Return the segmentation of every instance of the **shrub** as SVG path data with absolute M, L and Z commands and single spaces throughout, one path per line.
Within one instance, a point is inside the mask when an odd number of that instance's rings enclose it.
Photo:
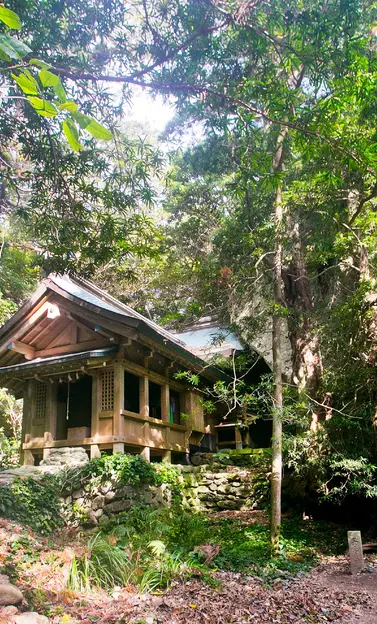
M 15 479 L 13 484 L 0 487 L 0 515 L 9 519 L 28 525 L 40 534 L 48 534 L 63 524 L 60 509 L 60 502 L 59 493 L 54 477 L 46 477 L 42 480 L 38 481 L 32 478 L 24 479 Z
M 0 427 L 0 470 L 9 468 L 17 466 L 19 464 L 20 450 L 20 441 L 16 438 L 5 435 L 4 430 Z

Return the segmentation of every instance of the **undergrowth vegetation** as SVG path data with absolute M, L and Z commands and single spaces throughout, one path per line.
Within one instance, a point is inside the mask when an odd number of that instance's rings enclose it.
M 175 507 L 152 510 L 146 507 L 134 507 L 128 512 L 121 513 L 90 539 L 84 552 L 74 557 L 70 568 L 68 586 L 74 590 L 89 589 L 97 586 L 109 589 L 115 585 L 133 585 L 143 592 L 166 588 L 175 579 L 186 579 L 196 575 L 214 586 L 218 583 L 215 572 L 220 569 L 255 575 L 269 582 L 278 577 L 288 577 L 309 568 L 316 563 L 321 555 L 338 553 L 344 551 L 344 531 L 340 532 L 335 526 L 290 518 L 283 522 L 280 550 L 277 556 L 271 556 L 268 524 L 244 524 L 237 519 L 211 518 L 205 515 L 183 512 Z
M 14 480 L 13 484 L 1 487 L 0 496 L 0 516 L 25 524 L 40 534 L 48 534 L 64 524 L 62 502 L 61 497 L 69 494 L 80 488 L 84 488 L 88 494 L 99 487 L 101 483 L 110 482 L 119 485 L 138 485 L 144 483 L 154 485 L 169 484 L 173 495 L 177 498 L 181 485 L 179 472 L 176 467 L 166 464 L 151 464 L 138 455 L 115 454 L 95 459 L 80 468 L 76 467 L 61 471 L 55 475 L 47 475 L 37 480 L 32 478 L 24 479 L 18 478 Z

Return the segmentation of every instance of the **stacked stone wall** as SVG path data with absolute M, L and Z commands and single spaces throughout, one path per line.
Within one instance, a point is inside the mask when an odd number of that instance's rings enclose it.
M 150 505 L 156 507 L 170 504 L 174 499 L 180 503 L 184 509 L 199 511 L 241 510 L 258 508 L 263 504 L 269 485 L 268 458 L 265 453 L 244 454 L 232 456 L 228 454 L 202 454 L 196 457 L 197 466 L 175 466 L 178 472 L 179 490 L 166 482 L 158 486 L 142 483 L 135 485 L 119 485 L 116 480 L 95 485 L 91 484 L 89 488 L 81 488 L 63 499 L 63 503 L 67 517 L 71 516 L 83 525 L 94 525 L 106 523 L 109 518 L 118 513 L 126 511 L 134 505 Z M 233 465 L 238 462 L 244 465 Z M 208 462 L 203 464 L 204 459 Z

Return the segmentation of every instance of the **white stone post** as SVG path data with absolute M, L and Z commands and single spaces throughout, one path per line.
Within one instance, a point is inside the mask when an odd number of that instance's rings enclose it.
M 351 573 L 352 575 L 360 573 L 363 570 L 364 564 L 362 545 L 361 535 L 360 531 L 348 531 L 347 536 L 348 536 L 349 552 Z

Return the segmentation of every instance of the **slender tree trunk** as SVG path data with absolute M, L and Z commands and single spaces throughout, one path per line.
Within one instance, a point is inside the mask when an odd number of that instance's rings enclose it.
M 273 275 L 274 281 L 274 305 L 272 342 L 273 350 L 274 398 L 273 411 L 272 444 L 271 504 L 271 543 L 274 548 L 278 544 L 281 519 L 282 458 L 282 424 L 283 402 L 282 359 L 281 357 L 282 325 L 281 307 L 283 303 L 282 262 L 282 254 L 283 250 L 282 241 L 283 211 L 281 182 L 278 180 L 275 197 L 274 214 L 275 234 L 274 267 Z M 279 175 L 283 169 L 284 149 L 284 140 L 287 133 L 287 129 L 282 129 L 278 136 L 273 165 L 274 173 Z

